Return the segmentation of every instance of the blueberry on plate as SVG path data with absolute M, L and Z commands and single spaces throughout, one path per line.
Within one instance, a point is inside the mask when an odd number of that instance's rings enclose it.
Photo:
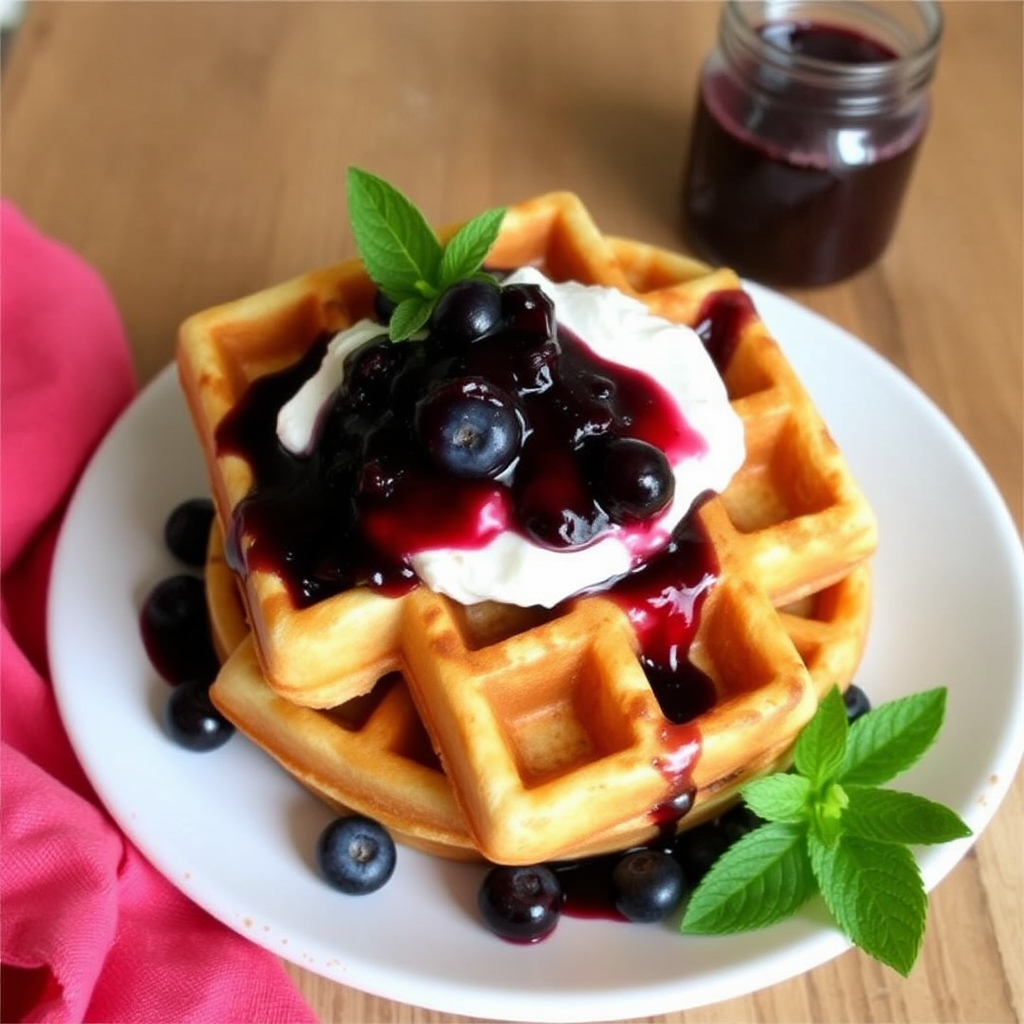
M 395 844 L 390 834 L 380 823 L 360 815 L 352 815 L 335 819 L 321 833 L 316 844 L 316 862 L 322 877 L 334 888 L 348 895 L 366 895 L 379 889 L 389 881 L 395 869 L 397 856 Z
M 214 706 L 209 696 L 209 684 L 199 679 L 184 683 L 172 690 L 164 706 L 163 725 L 166 733 L 177 745 L 194 752 L 207 752 L 222 746 L 235 733 L 235 728 Z
M 685 881 L 682 868 L 670 854 L 654 849 L 639 849 L 626 854 L 616 864 L 611 875 L 611 892 L 613 905 L 627 919 L 634 922 L 649 923 L 663 920 L 679 906 L 685 891 Z
M 205 588 L 202 579 L 185 573 L 163 579 L 151 590 L 144 602 L 140 617 L 140 627 L 145 648 L 153 665 L 166 680 L 176 684 L 191 680 L 200 680 L 210 684 L 219 669 L 219 661 L 213 646 L 206 602 Z
M 167 517 L 164 527 L 164 539 L 167 549 L 180 561 L 189 566 L 200 568 L 205 565 L 207 545 L 214 516 L 214 507 L 211 498 L 201 497 L 186 500 L 177 505 Z
M 555 927 L 560 919 L 563 900 L 562 886 L 555 872 L 545 865 L 528 866 L 495 866 L 485 876 L 478 893 L 478 907 L 485 922 L 494 933 L 507 940 L 520 943 L 534 943 L 546 937 Z
M 439 469 L 462 479 L 487 479 L 499 476 L 518 455 L 522 440 L 522 424 L 513 400 L 504 392 L 480 377 L 462 377 L 443 382 L 427 393 L 416 405 L 414 424 L 418 441 Z
M 744 803 L 740 802 L 721 815 L 717 820 L 717 826 L 723 833 L 727 842 L 731 845 L 764 824 L 764 820 L 759 816 Z
M 729 840 L 724 831 L 714 822 L 706 822 L 680 834 L 675 841 L 675 857 L 683 869 L 686 881 L 691 888 L 696 886 L 730 845 Z
M 844 693 L 844 702 L 848 721 L 852 723 L 870 711 L 872 707 L 870 700 L 862 689 L 852 683 Z

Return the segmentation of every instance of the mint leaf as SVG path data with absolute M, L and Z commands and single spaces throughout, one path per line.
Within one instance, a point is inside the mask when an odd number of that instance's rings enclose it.
M 946 698 L 946 688 L 937 688 L 880 705 L 856 721 L 850 730 L 844 759 L 836 777 L 845 784 L 878 785 L 887 782 L 916 763 L 935 740 L 944 718 Z
M 721 934 L 758 928 L 794 913 L 817 888 L 840 929 L 862 950 L 906 976 L 919 954 L 926 921 L 927 895 L 909 844 L 942 843 L 970 835 L 970 830 L 954 811 L 925 798 L 877 786 L 917 761 L 935 739 L 944 716 L 946 690 L 937 689 L 879 706 L 849 727 L 841 694 L 833 687 L 800 734 L 795 747 L 795 774 L 774 774 L 743 786 L 740 792 L 752 810 L 769 821 L 727 850 L 692 894 L 681 927 L 685 934 Z
M 798 775 L 777 773 L 742 786 L 741 794 L 748 807 L 761 817 L 769 821 L 790 822 L 794 823 L 807 821 L 810 817 L 812 791 L 808 780 Z
M 805 843 L 805 831 L 788 824 L 769 823 L 745 835 L 721 856 L 691 895 L 681 926 L 683 934 L 723 934 L 763 927 L 790 916 L 814 893 L 814 878 Z
M 801 732 L 795 748 L 794 763 L 800 774 L 806 777 L 816 790 L 833 778 L 843 760 L 849 728 L 847 716 L 843 700 L 838 688 L 833 687 L 822 700 L 815 714 Z
M 811 817 L 812 831 L 818 839 L 826 845 L 830 846 L 837 842 L 844 829 L 843 814 L 848 802 L 848 797 L 842 786 L 837 783 L 829 783 L 814 803 Z
M 944 843 L 971 835 L 971 831 L 955 812 L 943 805 L 914 794 L 891 790 L 846 785 L 848 803 L 842 814 L 843 830 L 850 836 L 882 842 L 908 844 L 933 844 Z
M 845 934 L 865 952 L 907 976 L 919 952 L 925 928 L 927 900 L 920 874 L 912 855 L 905 846 L 844 835 L 834 845 L 826 846 L 811 835 L 808 840 L 811 865 L 826 905 Z
M 458 281 L 475 276 L 498 236 L 505 213 L 505 208 L 495 208 L 481 214 L 464 224 L 445 246 L 440 267 L 441 291 Z
M 355 243 L 368 273 L 383 291 L 396 302 L 411 298 L 437 298 L 442 246 L 418 209 L 403 194 L 381 178 L 355 167 L 349 167 L 347 175 L 347 190 L 349 214 Z
M 389 335 L 391 340 L 395 342 L 406 340 L 427 324 L 435 303 L 431 300 L 413 297 L 401 301 L 392 313 L 389 324 Z

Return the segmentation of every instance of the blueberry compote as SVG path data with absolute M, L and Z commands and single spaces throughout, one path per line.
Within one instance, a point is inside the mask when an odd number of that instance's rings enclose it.
M 672 496 L 670 464 L 702 452 L 706 441 L 685 422 L 672 398 L 646 375 L 602 359 L 553 320 L 549 299 L 534 285 L 507 285 L 499 292 L 503 314 L 485 335 L 469 342 L 460 333 L 434 328 L 425 340 L 395 344 L 383 333 L 348 356 L 344 381 L 320 420 L 315 448 L 300 458 L 283 449 L 276 437 L 276 413 L 321 361 L 326 338 L 292 369 L 256 380 L 217 432 L 218 451 L 243 454 L 254 467 L 256 486 L 239 510 L 234 529 L 244 548 L 245 568 L 277 571 L 300 606 L 360 584 L 398 593 L 416 582 L 406 563 L 409 554 L 432 548 L 479 548 L 507 527 L 543 546 L 560 549 L 585 546 L 620 522 L 642 529 L 648 513 L 658 513 Z M 638 442 L 624 459 L 615 446 L 623 438 Z M 630 487 L 645 472 L 651 487 Z M 502 476 L 507 470 L 514 477 L 508 487 Z
M 672 465 L 702 452 L 707 442 L 688 425 L 673 398 L 646 375 L 600 358 L 556 321 L 548 296 L 533 284 L 508 284 L 486 295 L 485 308 L 477 311 L 464 293 L 442 306 L 443 316 L 422 340 L 394 344 L 382 333 L 347 356 L 343 381 L 319 417 L 314 446 L 301 456 L 290 453 L 277 441 L 277 413 L 320 364 L 329 338 L 319 338 L 296 365 L 255 381 L 217 430 L 218 452 L 241 454 L 254 469 L 254 486 L 236 512 L 228 556 L 237 570 L 276 572 L 301 607 L 359 585 L 397 596 L 418 583 L 406 558 L 424 548 L 480 548 L 502 529 L 513 529 L 537 544 L 555 549 L 581 548 L 619 524 L 642 532 L 652 524 L 673 493 Z M 602 585 L 632 620 L 642 648 L 641 661 L 666 716 L 664 772 L 675 795 L 688 791 L 690 769 L 699 752 L 699 734 L 689 722 L 714 702 L 714 687 L 686 658 L 705 596 L 718 571 L 711 545 L 692 516 L 682 521 L 659 553 L 628 575 Z M 697 329 L 721 373 L 751 309 L 729 292 L 706 300 Z M 674 803 L 651 814 L 682 814 Z
M 904 80 L 899 55 L 887 43 L 849 28 L 814 22 L 784 20 L 761 25 L 750 39 L 724 49 L 725 58 L 711 57 L 702 77 L 685 188 L 687 233 L 694 246 L 709 257 L 765 282 L 787 285 L 820 285 L 844 278 L 871 263 L 888 244 L 927 122 L 928 106 Z

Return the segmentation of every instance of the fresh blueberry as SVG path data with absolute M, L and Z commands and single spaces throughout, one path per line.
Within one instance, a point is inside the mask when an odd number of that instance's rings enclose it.
M 502 303 L 500 288 L 492 282 L 480 280 L 463 280 L 449 287 L 439 298 L 432 313 L 431 325 L 434 331 L 445 338 L 458 344 L 471 343 L 493 331 L 502 319 Z
M 503 318 L 508 328 L 525 339 L 544 341 L 555 336 L 555 319 L 553 303 L 537 284 L 511 284 L 502 287 L 501 300 Z
M 524 943 L 537 942 L 549 934 L 560 920 L 563 898 L 562 886 L 555 872 L 545 865 L 530 866 L 495 866 L 485 876 L 478 893 L 478 907 L 485 922 L 494 933 L 507 940 Z
M 612 520 L 620 523 L 646 519 L 664 509 L 673 498 L 675 482 L 671 467 L 665 454 L 657 447 L 639 439 L 626 437 L 608 437 L 598 440 L 595 471 L 595 489 L 598 499 Z
M 522 439 L 522 426 L 512 398 L 480 377 L 462 377 L 439 384 L 417 403 L 415 413 L 415 430 L 420 443 L 439 468 L 457 477 L 468 479 L 483 479 L 496 477 L 508 467 L 518 454 Z
M 200 568 L 205 565 L 207 547 L 215 510 L 210 498 L 193 498 L 182 502 L 175 507 L 165 521 L 164 530 L 164 539 L 167 549 L 180 561 L 187 565 Z
M 690 887 L 695 887 L 729 846 L 729 842 L 724 832 L 713 822 L 708 822 L 680 834 L 675 843 L 675 857 L 681 865 L 687 882 Z
M 212 640 L 203 581 L 191 575 L 179 574 L 164 579 L 154 587 L 144 602 L 140 618 L 140 626 L 144 644 L 152 664 L 167 681 L 176 684 L 195 679 L 209 684 L 217 674 L 219 663 Z
M 397 857 L 395 843 L 386 829 L 376 821 L 360 815 L 351 815 L 334 820 L 321 833 L 316 844 L 316 862 L 321 875 L 331 886 L 348 895 L 366 895 L 379 889 L 388 882 L 394 871 Z
M 164 706 L 163 725 L 166 733 L 178 745 L 195 752 L 208 752 L 221 746 L 235 733 L 235 728 L 214 706 L 209 695 L 209 684 L 199 680 L 193 680 L 175 688 L 170 694 Z
M 745 804 L 741 802 L 728 810 L 717 819 L 718 826 L 723 833 L 726 841 L 730 845 L 762 825 L 765 821 Z
M 870 700 L 862 689 L 852 683 L 847 689 L 844 695 L 844 700 L 848 721 L 852 723 L 870 711 L 872 706 Z
M 642 849 L 628 853 L 619 860 L 612 871 L 611 882 L 612 901 L 617 910 L 630 921 L 646 923 L 663 920 L 677 908 L 684 894 L 685 882 L 682 866 L 670 855 L 657 849 Z

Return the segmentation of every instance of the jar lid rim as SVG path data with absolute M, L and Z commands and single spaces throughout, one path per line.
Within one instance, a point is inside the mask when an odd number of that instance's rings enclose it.
M 838 69 L 859 80 L 869 80 L 891 75 L 894 68 L 921 64 L 927 67 L 934 63 L 944 27 L 944 18 L 938 0 L 916 0 L 913 7 L 921 12 L 924 37 L 916 46 L 898 54 L 896 58 L 877 61 L 851 62 L 836 61 L 786 50 L 759 31 L 767 24 L 803 20 L 799 15 L 800 0 L 779 5 L 771 0 L 753 3 L 748 0 L 725 0 L 722 20 L 728 19 L 732 27 L 746 35 L 748 43 L 755 43 L 789 65 L 803 68 L 810 72 L 834 72 Z M 881 16 L 895 22 L 885 10 L 885 4 L 870 8 L 859 0 L 829 0 L 829 12 L 863 12 L 871 9 L 873 17 Z M 774 7 L 779 7 L 784 16 L 773 16 Z M 755 10 L 765 13 L 765 17 L 749 16 Z

